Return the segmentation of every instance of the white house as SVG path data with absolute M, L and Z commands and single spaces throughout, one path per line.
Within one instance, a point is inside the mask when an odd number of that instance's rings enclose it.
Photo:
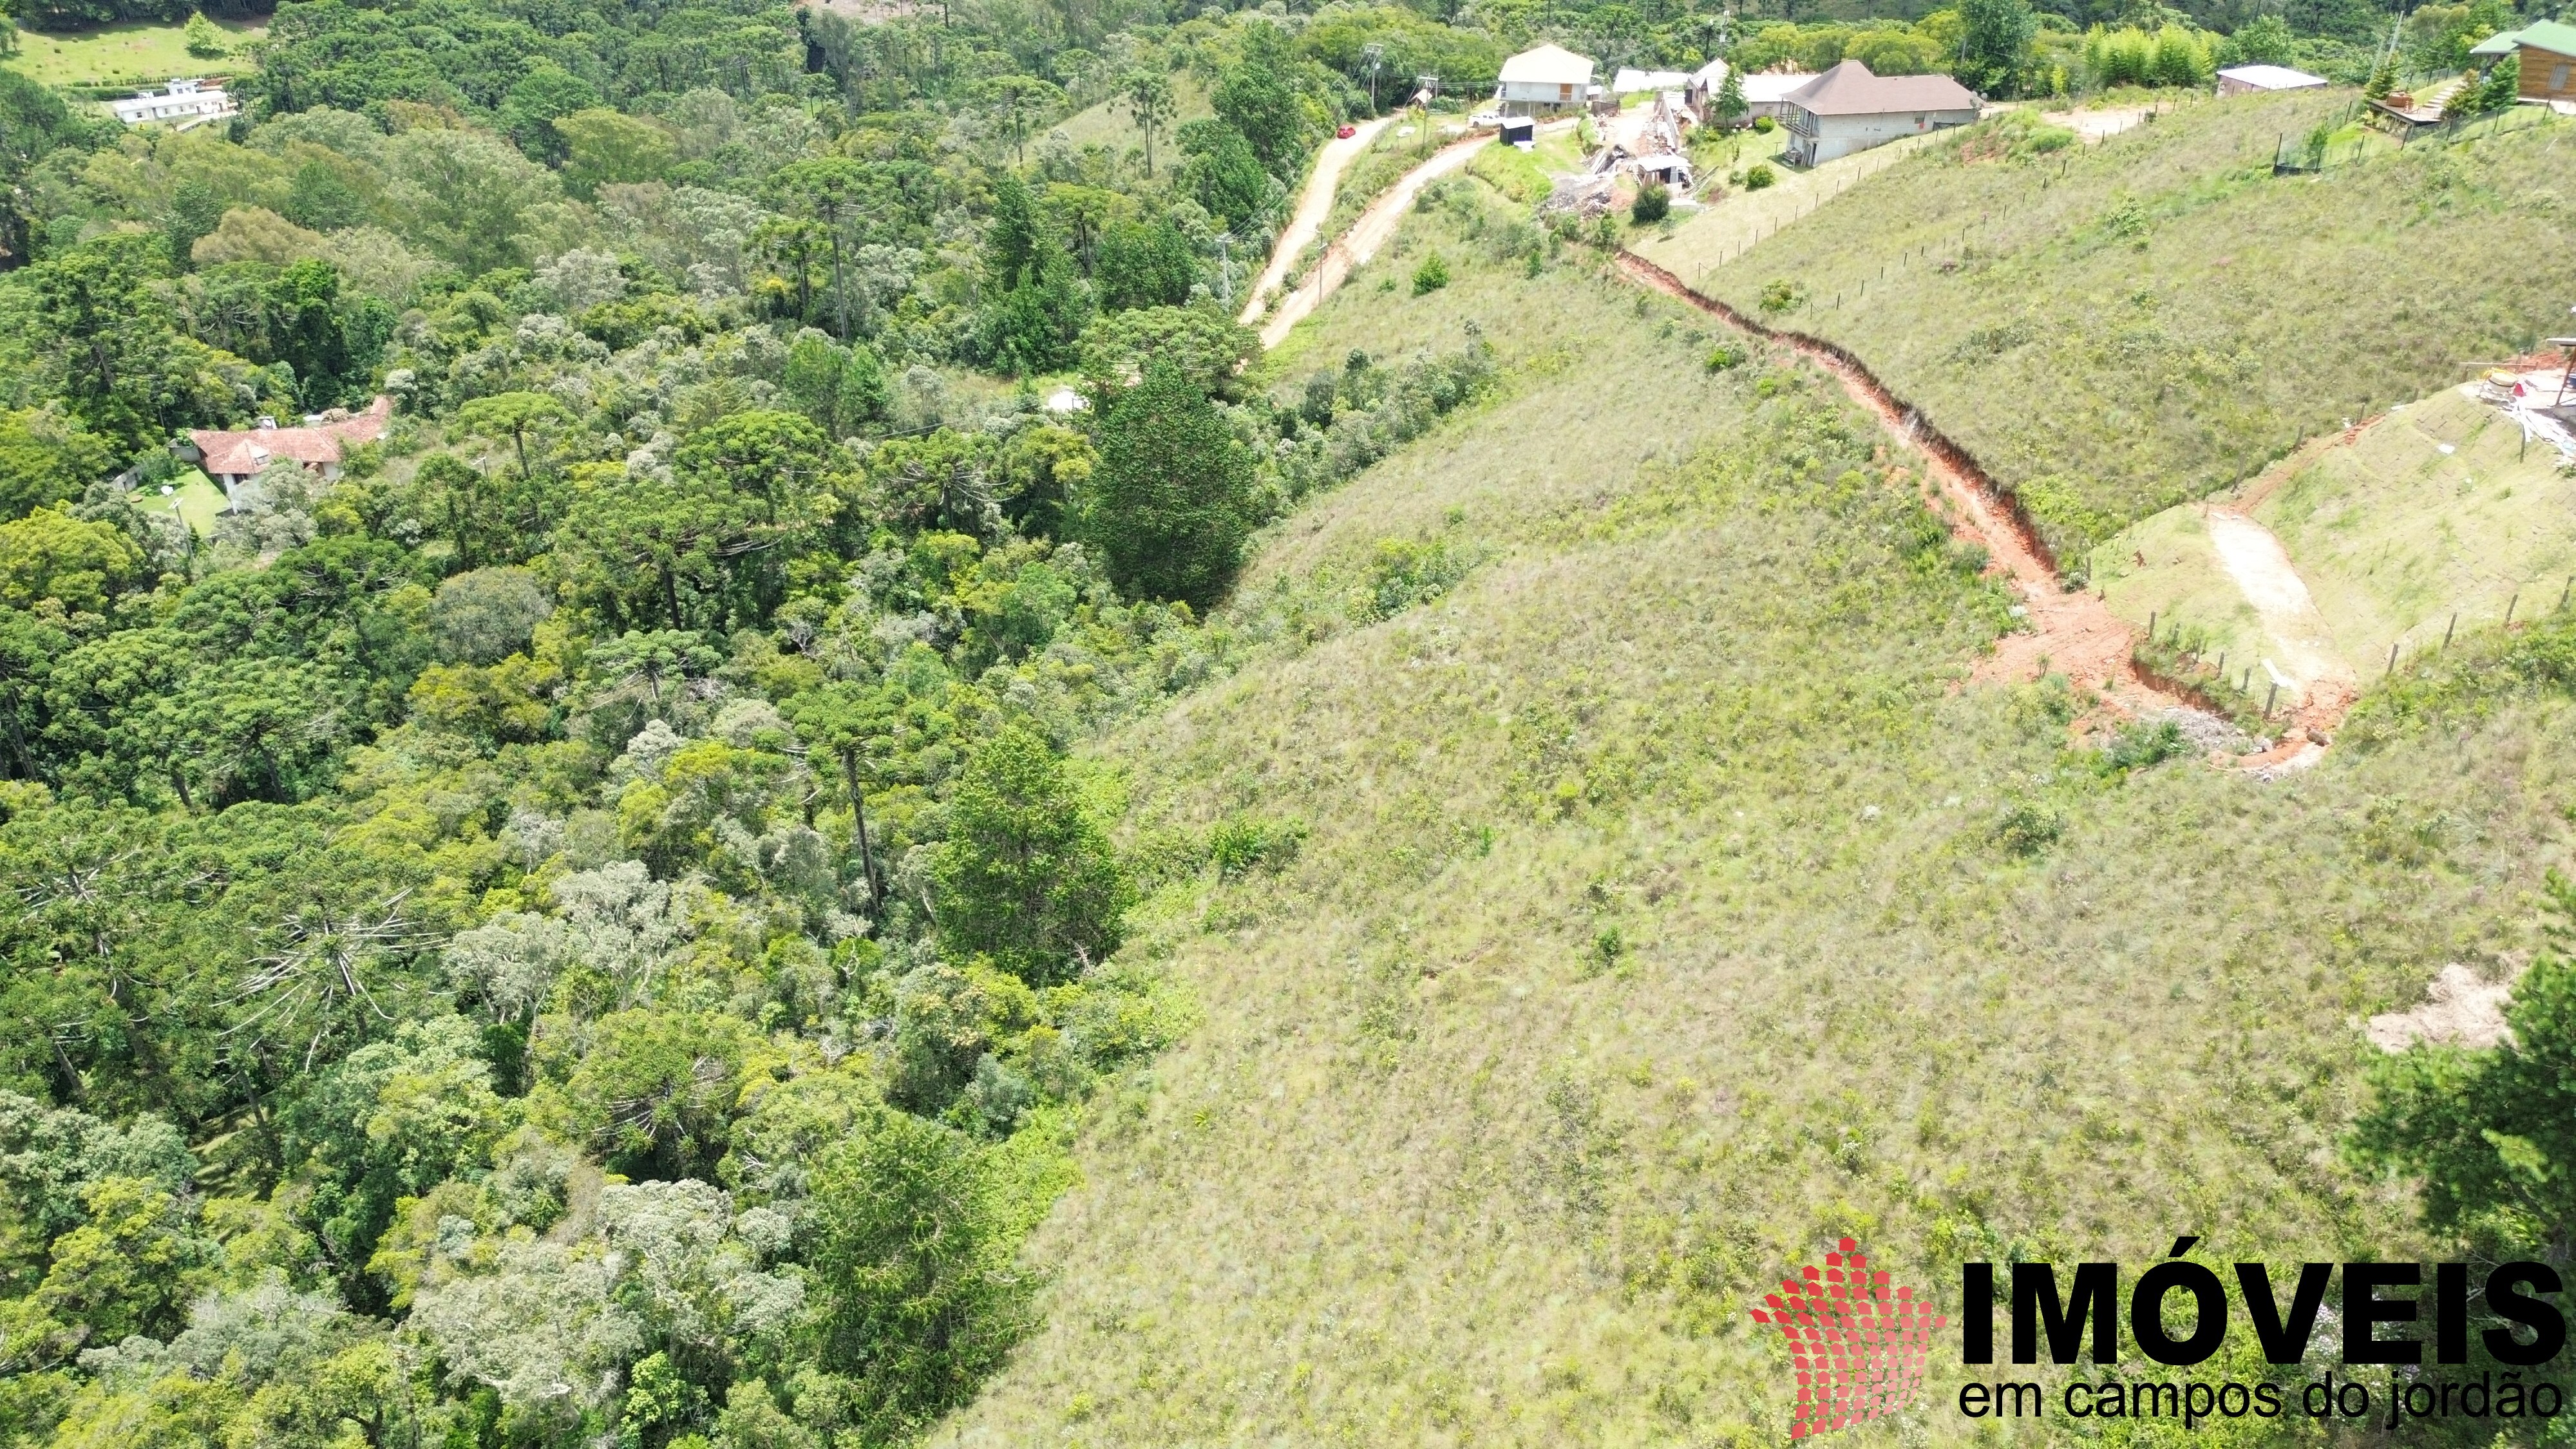
M 1791 137 L 1782 157 L 1793 164 L 1812 166 L 1907 136 L 1972 123 L 1979 118 L 1981 105 L 1976 95 L 1946 75 L 1878 77 L 1859 61 L 1846 59 L 1783 99 L 1783 119 Z
M 2323 87 L 2329 84 L 2326 79 L 2287 67 L 2269 64 L 2250 64 L 2221 69 L 2217 73 L 2217 95 L 2223 97 L 2250 93 Z
M 115 100 L 109 103 L 119 120 L 127 125 L 229 115 L 233 109 L 231 100 L 220 85 L 208 87 L 200 79 L 172 78 L 165 93 L 157 94 L 147 90 L 131 98 Z
M 1550 43 L 1511 57 L 1502 67 L 1494 99 L 1503 115 L 1523 116 L 1586 106 L 1594 89 L 1591 83 L 1594 66 L 1591 60 Z

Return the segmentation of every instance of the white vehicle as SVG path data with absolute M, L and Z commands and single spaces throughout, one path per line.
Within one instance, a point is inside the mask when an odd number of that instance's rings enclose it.
M 1477 112 L 1470 117 L 1469 125 L 1474 128 L 1490 128 L 1499 126 L 1502 118 L 1498 111 L 1489 109 Z

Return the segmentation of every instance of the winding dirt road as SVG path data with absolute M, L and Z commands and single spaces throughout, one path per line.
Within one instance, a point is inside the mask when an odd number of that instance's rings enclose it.
M 1475 133 L 1446 147 L 1406 173 L 1367 206 L 1343 235 L 1333 241 L 1308 277 L 1283 298 L 1259 332 L 1263 348 L 1276 347 L 1294 327 L 1393 236 L 1403 214 L 1430 182 L 1464 167 L 1481 147 L 1492 143 L 1489 137 Z M 1296 253 L 1287 251 L 1284 247 L 1272 266 L 1281 272 Z M 1333 197 L 1330 186 L 1322 194 L 1322 207 L 1328 212 Z M 1301 215 L 1315 202 L 1311 194 L 1300 206 Z
M 1269 261 L 1247 295 L 1247 302 L 1239 320 L 1248 327 L 1260 321 L 1264 297 L 1281 283 L 1294 260 L 1315 237 L 1330 212 L 1341 175 L 1396 116 L 1392 115 L 1358 125 L 1353 136 L 1331 140 L 1321 148 L 1295 213 L 1277 239 Z

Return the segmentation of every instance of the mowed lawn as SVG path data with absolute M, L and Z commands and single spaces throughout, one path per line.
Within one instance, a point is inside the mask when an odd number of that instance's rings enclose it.
M 18 54 L 0 62 L 48 85 L 107 84 L 161 84 L 174 77 L 241 74 L 255 68 L 247 53 L 248 45 L 265 34 L 266 24 L 216 20 L 234 53 L 219 59 L 194 58 L 187 53 L 181 25 L 116 24 L 86 31 L 63 33 L 20 31 Z
M 2456 144 L 2421 143 L 2316 175 L 2272 175 L 2274 151 L 2350 114 L 2354 94 L 2336 89 L 2199 101 L 2095 145 L 2049 149 L 2021 116 L 1945 136 L 1720 264 L 1696 233 L 1724 224 L 1707 216 L 1643 251 L 1747 314 L 1844 344 L 2016 493 L 2065 568 L 2080 577 L 2086 553 L 2133 520 L 2239 482 L 2307 438 L 2403 399 L 2422 397 L 2564 329 L 2575 292 L 2576 122 L 2527 108 L 2464 132 Z

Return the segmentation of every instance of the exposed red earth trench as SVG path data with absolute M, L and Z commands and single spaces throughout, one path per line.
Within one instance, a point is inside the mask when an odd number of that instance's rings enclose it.
M 1789 347 L 1836 378 L 1900 445 L 1921 454 L 1930 484 L 1925 500 L 1960 539 L 1984 547 L 1993 571 L 2009 575 L 2024 610 L 2023 629 L 2007 634 L 1971 669 L 1971 682 L 2027 681 L 2053 671 L 2096 693 L 2104 716 L 2129 719 L 2146 710 L 2198 706 L 2186 691 L 2142 674 L 2134 662 L 2136 631 L 2091 591 L 2064 589 L 2052 559 L 2015 503 L 1974 458 L 1891 392 L 1858 358 L 1835 342 L 1767 326 L 1690 287 L 1664 268 L 1622 248 L 1614 259 L 1621 274 L 1699 309 L 1748 334 Z M 1461 165 L 1475 144 L 1471 139 L 1445 148 L 1371 201 L 1348 230 L 1328 247 L 1320 285 L 1299 290 L 1300 305 L 1284 318 L 1274 313 L 1261 335 L 1264 348 L 1278 345 L 1296 321 L 1338 287 L 1355 264 L 1384 240 L 1430 178 Z M 2217 759 L 2267 776 L 2313 764 L 2354 700 L 2351 688 L 2320 680 L 2294 705 L 2273 748 L 2256 754 Z M 1358 147 L 1311 175 L 1302 211 L 1320 219 L 1342 170 Z M 2266 493 L 2338 436 L 2309 440 L 2250 486 Z M 1290 258 L 1284 250 L 1271 264 L 1280 270 Z M 1337 276 L 1329 263 L 1337 255 L 1344 259 Z
M 2009 576 L 2026 612 L 2026 630 L 2005 635 L 1971 671 L 1974 682 L 2031 680 L 2052 671 L 2096 692 L 2111 712 L 2127 717 L 2152 708 L 2190 707 L 2192 702 L 2163 683 L 2143 676 L 2133 661 L 2136 631 L 2090 590 L 2066 590 L 2048 553 L 2014 503 L 1969 454 L 1890 392 L 1860 360 L 1834 342 L 1766 326 L 1686 285 L 1669 271 L 1622 248 L 1615 265 L 1628 278 L 1687 303 L 1746 333 L 1788 346 L 1827 372 L 1901 444 L 1919 453 L 1936 491 L 1926 498 L 1959 538 L 1983 546 L 1995 570 Z M 2327 686 L 2310 688 L 2272 750 L 2228 760 L 2241 768 L 2267 770 L 2312 763 L 2352 702 L 2350 691 Z M 2304 447 L 2275 468 L 2283 473 L 2307 454 Z

